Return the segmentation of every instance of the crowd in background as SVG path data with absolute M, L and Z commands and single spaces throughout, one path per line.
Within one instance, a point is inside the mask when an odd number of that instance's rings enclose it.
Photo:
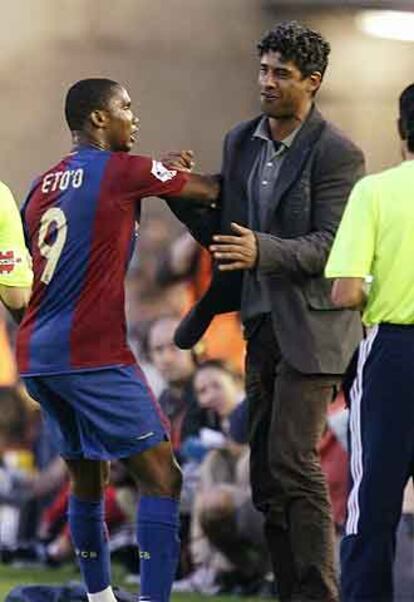
M 182 552 L 174 590 L 184 592 L 198 591 L 207 594 L 224 592 L 272 594 L 275 590 L 263 535 L 262 515 L 253 507 L 250 488 L 247 413 L 243 377 L 244 343 L 238 314 L 218 316 L 198 346 L 190 351 L 178 350 L 172 338 L 182 316 L 205 291 L 210 279 L 211 257 L 186 233 L 175 235 L 162 215 L 143 220 L 138 231 L 138 246 L 126 281 L 126 304 L 130 344 L 162 409 L 169 419 L 171 442 L 184 474 L 184 485 L 181 500 Z M 58 455 L 41 417 L 40 408 L 23 390 L 3 388 L 0 417 L 0 560 L 15 566 L 28 563 L 55 566 L 74 558 L 66 517 L 69 482 L 64 462 Z M 112 554 L 124 562 L 133 579 L 139 579 L 134 529 L 136 492 L 120 461 L 108 467 L 108 485 L 105 496 L 106 519 Z M 331 409 L 328 426 L 320 447 L 329 482 L 338 536 L 344 522 L 346 485 L 346 445 L 343 434 L 346 429 L 346 412 L 340 397 Z M 13 345 L 14 326 L 8 323 L 8 334 Z

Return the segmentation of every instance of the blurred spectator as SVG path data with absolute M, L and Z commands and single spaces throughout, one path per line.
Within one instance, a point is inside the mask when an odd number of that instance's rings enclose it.
M 181 318 L 171 315 L 167 315 L 156 319 L 149 328 L 148 335 L 148 352 L 154 365 L 166 383 L 166 387 L 158 399 L 160 405 L 170 422 L 170 436 L 172 445 L 177 458 L 181 459 L 181 450 L 182 442 L 191 435 L 197 435 L 202 426 L 216 428 L 217 420 L 212 412 L 204 410 L 198 406 L 194 394 L 192 380 L 196 367 L 196 357 L 193 351 L 181 350 L 175 346 L 173 340 L 174 332 Z
M 0 453 L 2 457 L 8 449 L 15 449 L 19 447 L 27 447 L 28 444 L 27 439 L 28 417 L 23 396 L 18 387 L 0 387 Z
M 199 463 L 197 459 L 183 458 L 182 447 L 184 440 L 192 436 L 197 436 L 203 427 L 213 429 L 218 428 L 218 420 L 214 413 L 199 407 L 194 396 L 192 378 L 196 368 L 197 359 L 194 352 L 177 348 L 173 341 L 174 332 L 179 323 L 180 318 L 173 315 L 166 315 L 155 320 L 150 327 L 147 336 L 148 354 L 156 368 L 166 383 L 166 387 L 158 399 L 160 405 L 170 422 L 170 436 L 173 449 L 177 458 L 180 462 L 183 473 L 183 484 L 180 504 L 182 549 L 179 574 L 185 574 L 189 571 L 188 538 L 190 512 L 199 477 Z
M 242 378 L 227 364 L 219 359 L 207 360 L 197 367 L 194 377 L 194 386 L 198 404 L 201 408 L 211 410 L 215 412 L 219 415 L 223 429 L 228 433 L 229 425 L 229 418 L 232 412 L 245 397 Z
M 186 282 L 186 295 L 183 313 L 189 310 L 203 295 L 207 290 L 211 279 L 212 269 L 212 259 L 210 253 L 199 245 L 189 233 L 185 233 L 180 236 L 168 247 L 168 251 L 160 258 L 158 273 L 158 282 L 166 288 L 175 283 Z M 242 373 L 244 369 L 245 344 L 242 335 L 240 320 L 237 312 L 217 315 L 201 341 L 203 348 L 204 355 L 209 358 L 216 358 L 225 360 L 236 370 Z
M 126 280 L 125 293 L 125 299 L 128 328 L 128 336 L 132 348 L 137 350 L 138 359 L 141 360 L 141 342 L 150 323 L 161 315 L 173 313 L 182 314 L 186 296 L 184 283 L 173 283 L 165 288 L 158 283 L 156 275 L 160 259 L 173 241 L 174 232 L 165 217 L 152 215 L 150 220 L 143 218 L 137 226 L 137 251 L 132 258 Z
M 39 406 L 30 398 L 22 388 L 13 388 L 7 394 L 3 388 L 0 393 L 1 410 L 0 415 L 0 548 L 17 548 L 21 542 L 35 537 L 38 521 L 42 510 L 66 478 L 66 469 L 62 460 L 57 456 L 53 443 L 46 433 L 41 419 Z
M 345 521 L 347 490 L 348 466 L 347 444 L 346 439 L 347 435 L 348 417 L 349 413 L 345 406 L 345 401 L 342 392 L 337 395 L 335 399 L 328 407 L 327 425 L 318 447 L 321 460 L 321 466 L 326 478 L 332 509 L 335 528 L 337 535 L 341 535 Z
M 0 549 L 19 547 L 20 542 L 35 536 L 39 517 L 43 507 L 50 499 L 50 494 L 54 493 L 66 478 L 66 471 L 62 460 L 58 458 L 52 442 L 45 431 L 38 404 L 29 397 L 23 387 L 17 384 L 17 373 L 2 312 L 0 309 L 0 486 Z
M 255 593 L 262 587 L 269 565 L 266 546 L 263 534 L 263 517 L 252 504 L 249 476 L 249 453 L 247 443 L 247 410 L 246 401 L 241 401 L 244 395 L 240 378 L 220 360 L 211 360 L 199 365 L 194 376 L 194 387 L 199 406 L 217 412 L 225 437 L 221 446 L 208 452 L 201 465 L 199 485 L 193 508 L 191 528 L 191 550 L 195 570 L 187 578 L 175 583 L 175 591 L 188 592 L 195 591 L 212 594 L 222 591 L 237 593 Z M 202 441 L 207 447 L 208 441 Z

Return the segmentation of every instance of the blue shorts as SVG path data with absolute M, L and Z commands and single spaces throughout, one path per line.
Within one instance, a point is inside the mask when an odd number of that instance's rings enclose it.
M 40 403 L 51 435 L 56 443 L 60 454 L 66 459 L 77 459 L 108 460 L 132 456 L 167 440 L 167 421 L 146 382 L 145 378 L 137 365 L 131 365 L 83 372 L 54 375 L 26 376 L 24 380 L 29 394 Z

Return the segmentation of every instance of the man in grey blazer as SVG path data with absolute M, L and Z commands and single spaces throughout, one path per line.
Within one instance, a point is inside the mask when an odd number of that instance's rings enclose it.
M 364 172 L 363 153 L 320 114 L 313 103 L 328 62 L 329 44 L 317 33 L 294 22 L 279 24 L 258 43 L 260 62 L 259 83 L 262 113 L 259 117 L 236 126 L 225 137 L 221 182 L 221 206 L 217 209 L 201 209 L 197 212 L 172 201 L 169 205 L 202 244 L 209 246 L 217 262 L 210 288 L 181 324 L 176 334 L 176 342 L 183 347 L 191 347 L 200 338 L 215 314 L 240 309 L 247 341 L 246 384 L 250 413 L 251 476 L 255 506 L 265 514 L 265 532 L 282 602 L 311 601 L 336 602 L 338 598 L 333 556 L 333 529 L 325 481 L 320 468 L 317 445 L 324 428 L 327 405 L 335 395 L 348 362 L 361 337 L 361 326 L 358 312 L 335 309 L 330 300 L 330 283 L 322 277 L 325 263 L 350 190 L 355 182 Z

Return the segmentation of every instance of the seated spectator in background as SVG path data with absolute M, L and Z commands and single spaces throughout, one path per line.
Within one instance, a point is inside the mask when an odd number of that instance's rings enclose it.
M 20 390 L 16 387 L 0 387 L 0 456 L 3 457 L 4 453 L 9 449 L 28 448 L 27 436 L 28 424 L 28 417 L 23 396 Z
M 35 420 L 34 413 L 27 403 L 26 397 L 21 389 L 16 386 L 0 387 L 0 549 L 16 545 L 20 537 L 24 535 L 23 510 L 28 498 L 26 483 L 34 477 L 36 467 L 33 446 L 33 424 Z
M 0 549 L 9 551 L 21 548 L 23 543 L 33 539 L 36 535 L 38 522 L 42 511 L 51 500 L 53 495 L 67 478 L 67 473 L 63 460 L 58 457 L 53 442 L 46 431 L 40 416 L 40 408 L 27 394 L 22 387 L 8 389 L 0 389 Z
M 152 203 L 148 212 L 144 211 L 137 228 L 137 244 L 128 271 L 125 284 L 125 301 L 128 330 L 128 338 L 133 349 L 137 349 L 137 356 L 141 360 L 141 342 L 150 323 L 162 315 L 171 314 L 181 315 L 186 301 L 186 286 L 184 282 L 173 282 L 168 285 L 161 285 L 158 281 L 157 273 L 160 261 L 165 254 L 165 249 L 170 247 L 176 235 L 176 227 L 171 227 L 171 220 L 164 214 L 160 215 L 154 214 L 154 204 Z
M 184 314 L 202 297 L 209 287 L 212 273 L 212 259 L 211 254 L 197 243 L 189 233 L 185 233 L 180 236 L 169 246 L 166 254 L 160 258 L 158 273 L 158 283 L 166 288 L 178 282 L 186 282 L 186 298 L 182 308 Z M 243 339 L 239 315 L 236 311 L 216 316 L 200 343 L 203 347 L 204 357 L 222 359 L 229 363 L 231 367 L 241 373 L 244 372 L 245 343 Z
M 166 387 L 157 400 L 170 422 L 170 436 L 173 449 L 178 459 L 182 459 L 181 452 L 182 442 L 191 435 L 198 435 L 200 428 L 204 426 L 214 428 L 217 424 L 217 420 L 213 413 L 199 407 L 194 396 L 192 378 L 196 368 L 196 356 L 192 351 L 179 349 L 173 342 L 174 332 L 181 319 L 173 315 L 159 317 L 153 322 L 149 329 L 147 337 L 149 355 L 154 365 L 166 383 Z
M 33 515 L 32 534 L 24 536 L 20 532 L 20 538 L 12 545 L 5 546 L 0 550 L 3 563 L 23 563 L 56 566 L 75 557 L 67 520 L 68 503 L 70 492 L 69 477 L 65 465 L 58 467 L 56 458 L 46 470 L 32 475 L 32 479 L 24 478 L 21 484 L 28 503 L 35 501 L 39 490 L 50 492 L 56 488 L 57 481 L 61 481 L 61 486 L 36 520 Z M 108 482 L 104 492 L 105 520 L 108 535 L 110 553 L 115 552 L 131 571 L 136 569 L 135 511 L 137 500 L 136 489 L 121 463 L 114 461 L 111 465 L 107 464 Z M 46 476 L 50 477 L 51 483 L 48 487 Z
M 19 287 L 7 286 L 7 279 L 3 274 L 0 278 L 0 552 L 6 548 L 17 545 L 20 537 L 25 535 L 26 525 L 24 508 L 28 498 L 26 483 L 34 478 L 36 467 L 35 454 L 33 449 L 34 429 L 38 407 L 30 403 L 23 390 L 18 387 L 18 381 L 17 371 L 9 339 L 5 320 L 6 316 L 1 301 L 10 301 L 10 292 L 15 295 L 23 294 Z M 5 271 L 8 278 L 12 272 Z
M 156 319 L 151 325 L 147 334 L 147 340 L 148 354 L 157 370 L 166 383 L 166 387 L 157 400 L 170 422 L 170 439 L 176 457 L 180 462 L 183 473 L 183 483 L 180 501 L 180 507 L 181 529 L 180 533 L 182 545 L 179 574 L 184 576 L 189 570 L 188 539 L 190 512 L 199 476 L 199 462 L 185 459 L 182 454 L 182 445 L 184 440 L 192 436 L 198 436 L 201 428 L 206 427 L 213 429 L 218 428 L 218 420 L 214 413 L 199 407 L 194 396 L 192 378 L 196 368 L 196 356 L 194 352 L 177 348 L 173 341 L 174 333 L 181 319 L 173 315 L 168 315 Z
M 229 417 L 244 398 L 243 379 L 227 364 L 219 359 L 204 360 L 195 370 L 193 381 L 194 390 L 198 407 L 216 417 L 218 432 L 213 432 L 206 428 L 202 428 L 197 436 L 188 437 L 184 442 L 182 450 L 183 457 L 203 460 L 206 454 L 216 448 L 219 456 L 223 458 L 227 456 L 229 427 Z
M 263 517 L 254 507 L 252 502 L 249 477 L 249 452 L 247 442 L 247 401 L 241 401 L 244 396 L 241 378 L 220 360 L 208 360 L 197 368 L 194 377 L 194 390 L 200 407 L 214 411 L 218 414 L 225 439 L 220 446 L 207 452 L 200 468 L 200 479 L 193 507 L 191 529 L 191 547 L 194 570 L 190 576 L 174 584 L 175 591 L 187 592 L 196 591 L 213 594 L 223 591 L 238 593 L 255 593 L 262 587 L 265 575 L 270 568 L 263 533 Z M 208 449 L 208 442 L 201 437 L 201 443 Z
M 348 468 L 347 439 L 348 417 L 349 413 L 345 405 L 345 401 L 341 391 L 328 407 L 327 422 L 325 431 L 320 441 L 318 446 L 321 462 L 321 466 L 326 478 L 332 510 L 334 524 L 337 537 L 342 535 L 346 511 Z
M 41 418 L 39 405 L 31 399 L 22 387 L 2 387 L 0 392 L 0 557 L 4 562 L 35 563 L 55 565 L 74 557 L 73 548 L 67 523 L 67 505 L 69 493 L 68 471 L 62 458 L 58 455 L 45 423 Z M 115 462 L 111 470 L 111 480 L 105 492 L 105 503 L 106 521 L 110 537 L 110 550 L 135 544 L 135 531 L 134 527 L 136 500 L 135 489 L 123 466 Z M 125 529 L 121 537 L 116 542 L 111 536 L 119 534 L 120 527 L 128 526 L 128 534 Z M 136 550 L 131 565 L 136 565 Z

